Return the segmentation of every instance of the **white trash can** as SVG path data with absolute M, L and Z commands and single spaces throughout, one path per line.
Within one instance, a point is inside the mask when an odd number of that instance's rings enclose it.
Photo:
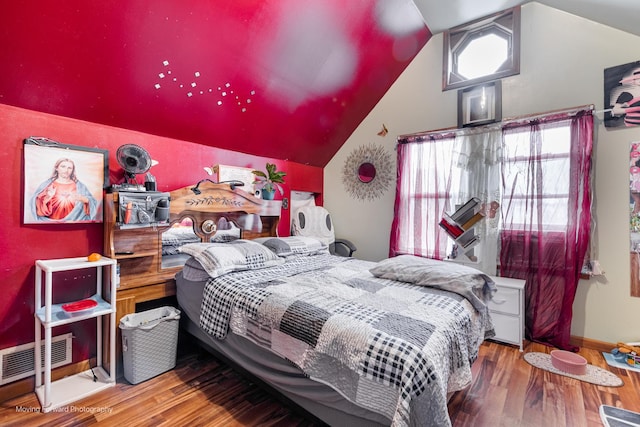
M 180 311 L 173 307 L 168 306 L 137 313 L 125 315 L 120 321 L 119 326 L 121 331 L 124 373 L 125 379 L 133 385 L 149 379 L 174 368 L 176 364 L 176 359 Z

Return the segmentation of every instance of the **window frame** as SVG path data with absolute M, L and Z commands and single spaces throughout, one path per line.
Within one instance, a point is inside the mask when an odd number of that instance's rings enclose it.
M 564 141 L 568 146 L 567 150 L 563 150 L 559 152 L 545 152 L 536 157 L 540 160 L 561 160 L 570 159 L 571 155 L 571 136 L 567 135 L 569 139 Z M 503 163 L 506 163 L 508 158 L 510 164 L 522 164 L 526 166 L 532 159 L 532 156 L 520 154 L 515 156 L 508 156 L 503 150 Z M 547 200 L 552 200 L 569 199 L 569 189 L 565 192 L 552 193 L 552 192 L 545 193 L 540 199 L 540 204 Z M 507 231 L 511 232 L 524 230 L 524 223 L 512 222 L 508 228 L 505 224 L 500 224 L 500 232 Z M 550 222 L 537 225 L 545 229 L 544 233 L 558 233 L 557 228 L 557 223 Z M 570 134 L 571 130 L 571 124 L 563 124 L 556 127 L 566 129 Z M 525 196 L 518 194 L 511 197 L 515 200 L 523 199 Z M 508 144 L 508 142 L 503 140 L 503 144 Z M 526 134 L 530 134 L 529 130 Z M 504 174 L 504 170 L 500 173 Z M 569 170 L 566 175 L 569 175 Z
M 469 86 L 502 78 L 520 73 L 520 6 L 515 7 L 447 30 L 443 33 L 444 44 L 443 55 L 443 91 Z M 508 58 L 499 70 L 490 74 L 471 79 L 465 77 L 457 73 L 457 58 L 460 53 L 473 40 L 478 39 L 490 33 L 506 38 L 508 42 Z

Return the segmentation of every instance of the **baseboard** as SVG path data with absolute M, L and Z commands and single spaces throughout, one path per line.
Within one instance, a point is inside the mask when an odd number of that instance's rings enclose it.
M 0 387 L 0 404 L 14 398 L 34 391 L 35 387 L 35 376 L 30 377 L 10 383 Z M 52 370 L 51 377 L 52 381 L 71 375 L 86 371 L 96 363 L 96 359 L 92 357 L 92 359 L 74 363 Z
M 616 344 L 586 338 L 582 337 L 574 336 L 570 336 L 570 344 L 578 347 L 582 347 L 603 352 L 609 352 L 616 347 Z

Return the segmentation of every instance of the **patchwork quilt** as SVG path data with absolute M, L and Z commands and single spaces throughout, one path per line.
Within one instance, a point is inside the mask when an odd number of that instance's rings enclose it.
M 394 426 L 446 426 L 451 424 L 447 409 L 447 393 L 462 389 L 471 382 L 471 365 L 477 358 L 480 345 L 487 334 L 491 334 L 491 322 L 463 294 L 448 291 L 440 279 L 438 287 L 429 287 L 422 276 L 419 285 L 374 276 L 371 271 L 379 264 L 360 260 L 321 254 L 322 255 L 288 257 L 284 264 L 268 268 L 235 272 L 209 279 L 205 288 L 200 321 L 202 329 L 222 340 L 229 331 L 245 337 L 290 361 L 312 379 L 329 385 L 353 403 L 386 416 Z M 470 289 L 478 289 L 478 279 L 475 274 Z M 492 292 L 479 293 L 483 299 Z

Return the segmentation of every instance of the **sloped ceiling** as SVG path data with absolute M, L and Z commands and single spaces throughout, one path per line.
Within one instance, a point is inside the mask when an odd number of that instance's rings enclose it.
M 325 165 L 432 35 L 412 0 L 221 0 L 211 1 L 191 0 L 71 1 L 59 2 L 30 0 L 5 3 L 0 14 L 0 102 L 35 110 L 253 154 L 318 166 Z
M 4 3 L 0 16 L 0 103 L 252 154 L 324 167 L 433 34 L 527 1 L 511 0 L 413 0 L 195 0 L 63 1 L 23 0 Z M 540 0 L 540 2 L 639 35 L 640 0 Z

